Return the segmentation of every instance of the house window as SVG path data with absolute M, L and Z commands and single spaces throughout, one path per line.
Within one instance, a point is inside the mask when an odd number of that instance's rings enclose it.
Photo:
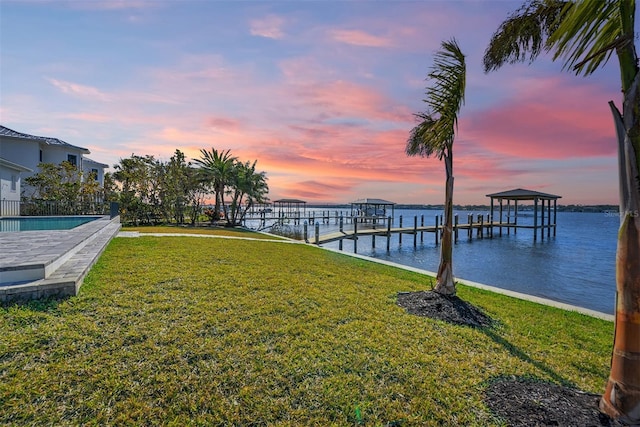
M 17 190 L 17 185 L 18 179 L 17 175 L 11 175 L 11 192 L 16 192 Z
M 77 166 L 77 157 L 78 156 L 69 154 L 68 157 L 67 161 L 74 166 Z
M 94 168 L 92 168 L 91 171 L 90 175 L 96 180 L 98 179 L 98 170 Z
M 41 150 L 39 150 L 39 162 L 42 162 L 43 160 L 43 151 Z

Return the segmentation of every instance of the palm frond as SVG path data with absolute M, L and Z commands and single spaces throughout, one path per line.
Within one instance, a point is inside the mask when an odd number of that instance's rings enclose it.
M 546 41 L 551 34 L 557 29 L 563 13 L 567 12 L 572 3 L 560 0 L 533 0 L 526 3 L 504 21 L 493 35 L 484 55 L 483 60 L 484 72 L 495 71 L 506 63 L 511 64 L 528 61 L 530 63 L 534 61 L 540 53 L 550 48 Z
M 618 0 L 614 1 L 592 0 L 583 0 L 566 9 L 563 19 L 556 31 L 549 37 L 548 46 L 555 48 L 554 60 L 561 57 L 564 61 L 564 69 L 573 69 L 578 74 L 589 75 L 609 60 L 613 52 L 633 42 L 633 23 L 635 8 L 635 0 Z
M 457 116 L 463 103 L 466 83 L 466 71 L 465 56 L 461 51 L 455 39 L 441 43 L 443 48 L 434 55 L 434 63 L 427 77 L 433 84 L 426 89 L 426 97 L 424 101 L 429 108 L 428 112 L 415 114 L 420 123 L 411 130 L 406 147 L 406 153 L 411 156 L 416 155 L 428 157 L 434 154 L 440 159 L 447 153 L 447 147 L 452 146 L 457 124 Z

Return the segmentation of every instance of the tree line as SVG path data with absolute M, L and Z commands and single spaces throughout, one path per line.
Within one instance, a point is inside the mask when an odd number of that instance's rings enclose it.
M 151 155 L 132 155 L 114 164 L 114 173 L 105 173 L 103 186 L 99 184 L 94 174 L 85 174 L 70 163 L 64 161 L 59 165 L 44 163 L 39 164 L 39 172 L 25 179 L 31 191 L 25 199 L 31 201 L 47 201 L 56 202 L 70 207 L 85 204 L 90 201 L 119 202 L 121 222 L 132 225 L 169 223 L 193 225 L 204 218 L 212 223 L 224 220 L 224 224 L 230 226 L 240 225 L 248 210 L 255 204 L 267 202 L 268 187 L 266 173 L 256 170 L 257 161 L 241 161 L 229 151 L 212 150 L 200 149 L 201 157 L 192 163 L 187 161 L 183 152 L 178 149 L 168 161 L 160 160 Z M 213 208 L 208 208 L 209 199 L 215 200 Z

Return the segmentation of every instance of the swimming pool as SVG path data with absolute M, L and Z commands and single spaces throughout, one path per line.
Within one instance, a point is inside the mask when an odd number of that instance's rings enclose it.
M 65 216 L 61 217 L 24 217 L 0 218 L 0 232 L 34 231 L 35 230 L 68 230 L 97 219 L 101 217 L 95 216 Z

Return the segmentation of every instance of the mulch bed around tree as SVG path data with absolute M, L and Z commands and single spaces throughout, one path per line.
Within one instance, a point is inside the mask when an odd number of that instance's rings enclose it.
M 431 291 L 420 291 L 418 292 L 402 292 L 398 294 L 397 300 L 397 304 L 406 309 L 408 313 L 420 316 L 428 317 L 445 321 L 456 324 L 477 327 L 488 327 L 493 323 L 492 319 L 479 309 L 456 296 L 447 296 Z
M 600 396 L 581 392 L 572 388 L 535 380 L 512 377 L 510 378 L 499 378 L 492 382 L 486 392 L 485 402 L 495 415 L 506 422 L 509 427 L 540 427 L 545 426 L 580 427 L 619 427 L 624 426 L 598 411 L 598 403 Z M 481 310 L 456 296 L 445 296 L 432 291 L 420 291 L 418 292 L 400 292 L 397 297 L 397 304 L 411 314 L 442 320 L 450 323 L 480 328 L 490 328 L 495 322 Z
M 486 393 L 485 401 L 493 413 L 507 422 L 512 427 L 548 426 L 585 427 L 615 427 L 624 426 L 598 411 L 599 395 L 586 393 L 567 387 L 545 382 L 519 378 L 502 378 L 493 382 L 489 387 Z

